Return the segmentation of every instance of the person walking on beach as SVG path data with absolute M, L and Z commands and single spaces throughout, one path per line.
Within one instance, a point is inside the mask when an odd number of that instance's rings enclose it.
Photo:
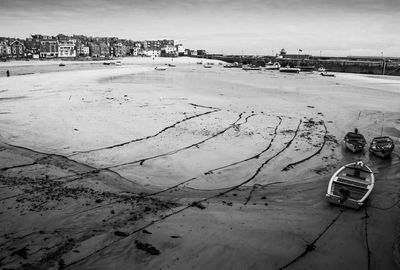
M 10 75 L 10 73 L 8 69 L 6 72 L 6 76 L 9 77 Z

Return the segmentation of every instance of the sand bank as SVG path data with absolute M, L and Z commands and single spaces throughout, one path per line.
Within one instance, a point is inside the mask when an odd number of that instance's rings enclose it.
M 162 72 L 154 70 L 154 66 L 163 64 L 167 59 L 146 59 L 139 63 L 131 58 L 123 61 L 125 65 L 98 70 L 78 70 L 0 78 L 0 162 L 2 234 L 0 264 L 5 267 L 50 269 L 121 269 L 132 267 L 143 269 L 165 268 L 180 269 L 318 269 L 322 268 L 335 269 L 396 269 L 396 238 L 398 234 L 399 198 L 399 148 L 400 122 L 398 81 L 358 75 L 338 74 L 336 78 L 326 78 L 313 74 L 286 75 L 275 72 L 248 72 L 223 68 L 216 63 L 212 69 L 206 69 L 189 59 L 172 59 L 178 66 Z M 329 177 L 337 167 L 360 158 L 376 171 L 377 183 L 368 205 L 360 211 L 346 210 L 328 205 L 324 197 Z M 397 145 L 391 160 L 379 160 L 367 152 L 357 155 L 346 152 L 341 143 L 344 134 L 356 126 L 369 141 L 383 131 L 394 139 Z

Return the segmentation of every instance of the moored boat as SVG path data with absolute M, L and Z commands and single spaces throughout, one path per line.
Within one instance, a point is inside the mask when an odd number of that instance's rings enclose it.
M 358 129 L 357 130 L 356 128 L 354 132 L 349 132 L 346 134 L 344 138 L 345 146 L 354 153 L 360 151 L 362 151 L 366 143 L 366 141 L 363 135 L 358 133 Z
M 361 161 L 345 165 L 335 172 L 331 178 L 327 190 L 326 197 L 329 203 L 336 204 L 352 208 L 357 209 L 364 205 L 374 186 L 375 179 L 372 170 Z
M 329 73 L 325 71 L 326 72 L 321 72 L 320 75 L 322 76 L 331 77 L 335 77 L 335 74 L 331 73 Z
M 299 68 L 301 72 L 312 72 L 316 69 L 315 68 L 314 66 L 297 66 L 297 68 Z
M 280 73 L 281 72 L 290 73 L 298 73 L 300 72 L 300 68 L 294 68 L 287 66 L 288 67 L 283 67 L 279 68 Z
M 261 67 L 250 65 L 242 67 L 242 70 L 261 70 Z
M 266 70 L 279 70 L 280 66 L 281 65 L 277 62 L 272 64 L 271 62 L 270 62 L 266 64 L 265 69 Z
M 393 141 L 390 137 L 386 136 L 382 136 L 380 137 L 376 137 L 372 139 L 370 146 L 369 151 L 375 155 L 382 158 L 386 158 L 390 156 L 393 151 L 395 146 Z

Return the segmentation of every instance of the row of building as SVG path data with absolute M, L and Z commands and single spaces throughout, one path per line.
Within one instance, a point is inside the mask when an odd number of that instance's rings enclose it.
M 0 38 L 0 58 L 4 59 L 11 58 L 68 58 L 87 57 L 100 58 L 132 56 L 140 56 L 155 57 L 164 56 L 168 57 L 200 55 L 206 54 L 205 50 L 194 50 L 186 49 L 178 40 L 156 40 L 136 41 L 121 39 L 114 37 L 88 37 L 81 35 L 68 36 L 60 34 L 56 36 L 34 35 L 24 40 L 11 38 Z

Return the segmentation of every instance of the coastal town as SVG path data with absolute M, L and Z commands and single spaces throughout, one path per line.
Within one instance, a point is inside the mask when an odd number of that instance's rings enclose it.
M 180 41 L 171 39 L 155 40 L 136 41 L 114 37 L 89 37 L 82 35 L 74 35 L 70 36 L 61 34 L 55 36 L 35 34 L 28 38 L 23 39 L 0 37 L 0 60 L 5 61 L 9 59 L 34 59 L 69 58 L 73 59 L 123 57 L 129 56 L 164 57 L 190 56 L 205 55 L 205 50 L 195 50 L 187 49 Z

